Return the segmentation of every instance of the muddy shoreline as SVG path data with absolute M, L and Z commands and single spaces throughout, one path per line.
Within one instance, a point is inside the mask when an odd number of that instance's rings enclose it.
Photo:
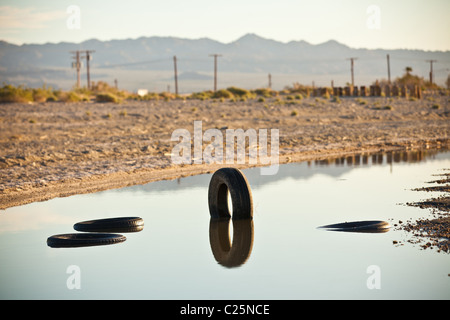
M 423 249 L 435 249 L 439 252 L 450 253 L 450 168 L 447 168 L 443 174 L 437 174 L 439 179 L 426 182 L 432 186 L 428 186 L 414 189 L 412 191 L 439 192 L 443 193 L 437 197 L 431 198 L 423 201 L 407 203 L 407 205 L 424 209 L 430 211 L 432 218 L 427 219 L 423 218 L 416 221 L 400 221 L 396 226 L 398 230 L 403 230 L 413 235 L 413 239 L 408 240 L 409 243 L 417 244 Z
M 450 145 L 450 124 L 447 97 L 435 96 L 430 99 L 411 101 L 404 99 L 367 98 L 362 101 L 358 98 L 345 98 L 339 103 L 319 98 L 308 98 L 293 102 L 282 97 L 267 99 L 263 102 L 255 100 L 243 101 L 192 100 L 150 101 L 143 102 L 131 101 L 120 104 L 104 103 L 69 103 L 0 104 L 0 209 L 77 194 L 87 193 L 216 171 L 224 164 L 173 164 L 171 160 L 171 150 L 177 142 L 171 140 L 172 131 L 182 128 L 192 133 L 194 121 L 202 121 L 203 130 L 214 128 L 224 131 L 228 129 L 278 129 L 280 133 L 279 144 L 279 164 L 337 158 L 343 156 L 414 150 L 448 149 Z M 254 165 L 244 164 L 235 167 L 246 168 Z M 379 107 L 389 103 L 390 109 Z

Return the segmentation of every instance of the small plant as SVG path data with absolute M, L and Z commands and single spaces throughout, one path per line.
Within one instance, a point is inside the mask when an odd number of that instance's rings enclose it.
M 292 116 L 297 116 L 298 115 L 298 111 L 296 110 L 292 110 L 291 115 Z
M 265 102 L 265 98 L 264 97 L 260 97 L 260 99 L 259 97 L 257 101 L 260 102 Z
M 333 97 L 334 98 L 330 101 L 337 103 L 341 103 L 341 99 L 338 97 L 337 96 Z
M 440 105 L 438 104 L 433 104 L 432 107 L 432 109 L 440 109 Z
M 29 119 L 29 123 L 33 123 L 32 124 L 36 123 L 36 120 L 34 119 Z
M 127 116 L 127 112 L 124 108 L 124 110 L 120 111 L 119 115 L 123 117 Z
M 372 109 L 376 110 L 393 110 L 393 107 L 389 105 L 385 105 L 384 107 L 376 106 Z
M 356 101 L 361 105 L 365 105 L 369 103 L 365 100 L 360 98 L 357 98 Z

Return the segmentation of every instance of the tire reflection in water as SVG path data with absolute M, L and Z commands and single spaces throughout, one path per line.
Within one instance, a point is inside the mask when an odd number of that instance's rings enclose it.
M 249 258 L 252 250 L 254 234 L 253 219 L 241 219 L 237 220 L 227 219 L 211 219 L 209 233 L 211 249 L 216 261 L 223 266 L 230 268 L 238 267 L 245 263 Z M 230 221 L 232 222 L 233 231 L 232 242 L 230 238 Z

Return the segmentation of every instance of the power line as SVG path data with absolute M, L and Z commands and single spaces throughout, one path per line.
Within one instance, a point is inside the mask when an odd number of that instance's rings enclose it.
M 390 67 L 390 56 L 391 55 L 387 54 L 387 60 L 388 76 L 388 83 L 391 84 L 391 80 Z
M 173 57 L 174 65 L 174 72 L 175 88 L 175 94 L 178 95 L 178 84 L 177 67 L 177 57 L 175 56 Z
M 427 60 L 425 61 L 430 62 L 430 75 L 429 73 L 430 80 L 430 84 L 433 84 L 433 63 L 438 61 L 436 60 Z
M 72 51 L 69 53 L 72 53 L 76 55 L 71 58 L 75 59 L 75 62 L 72 62 L 72 68 L 76 68 L 77 72 L 77 87 L 78 89 L 81 85 L 81 81 L 80 74 L 81 70 L 80 51 Z
M 129 66 L 145 64 L 157 63 L 160 62 L 169 61 L 167 58 L 165 59 L 160 59 L 144 61 L 128 63 L 118 64 L 108 65 L 104 65 L 99 68 L 112 68 L 125 66 Z
M 222 56 L 219 54 L 212 54 L 208 56 L 213 56 L 214 58 L 214 92 L 218 91 L 217 90 L 217 57 Z
M 89 61 L 92 60 L 91 52 L 92 53 L 96 51 L 92 50 L 85 50 L 85 56 L 81 57 L 86 59 L 87 75 L 87 88 L 90 89 L 90 70 Z
M 346 60 L 350 60 L 351 62 L 351 78 L 352 88 L 354 85 L 354 60 L 356 60 L 359 58 L 352 57 Z

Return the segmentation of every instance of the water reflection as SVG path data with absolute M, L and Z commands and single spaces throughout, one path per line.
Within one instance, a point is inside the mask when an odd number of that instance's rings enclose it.
M 398 163 L 404 162 L 405 163 L 415 163 L 424 161 L 425 159 L 446 151 L 446 149 L 433 149 L 431 150 L 411 150 L 391 151 L 376 153 L 364 153 L 334 158 L 323 159 L 314 161 L 314 165 L 324 165 L 326 166 L 331 165 L 342 166 L 347 165 L 347 166 L 370 165 L 378 165 Z M 310 166 L 311 161 L 307 162 Z
M 211 219 L 210 222 L 209 234 L 211 250 L 217 262 L 223 266 L 230 268 L 238 267 L 245 263 L 250 257 L 253 245 L 254 233 L 253 219 L 243 219 L 237 220 L 233 219 Z M 232 221 L 233 234 L 232 241 L 230 238 L 230 221 Z
M 328 231 L 348 232 L 361 233 L 387 233 L 390 229 L 390 223 L 383 221 L 357 221 L 353 222 L 347 222 L 328 225 L 322 226 L 318 229 L 324 229 Z

